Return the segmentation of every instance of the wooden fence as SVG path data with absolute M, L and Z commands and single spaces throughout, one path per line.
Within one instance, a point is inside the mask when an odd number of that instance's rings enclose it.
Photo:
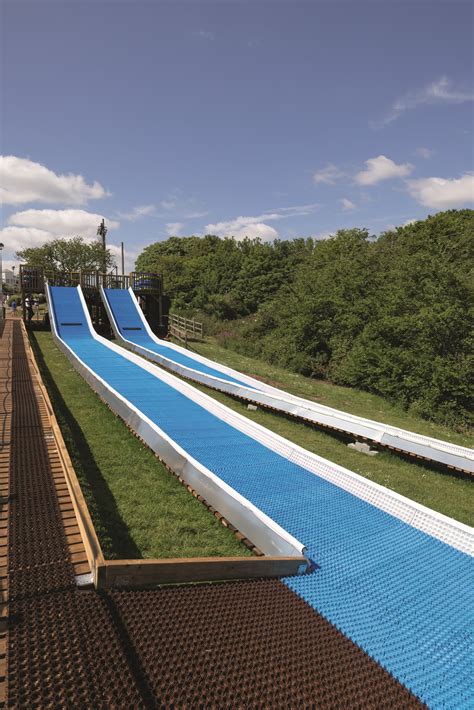
M 186 345 L 189 340 L 203 340 L 203 323 L 175 314 L 170 313 L 168 317 L 168 333 Z

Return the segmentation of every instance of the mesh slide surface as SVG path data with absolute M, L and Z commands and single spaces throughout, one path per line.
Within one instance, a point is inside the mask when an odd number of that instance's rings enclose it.
M 154 422 L 189 453 L 306 545 L 317 567 L 312 574 L 287 580 L 287 584 L 312 606 L 431 707 L 470 707 L 472 703 L 470 630 L 472 626 L 474 568 L 470 557 L 416 529 L 289 461 L 221 420 L 173 388 L 92 338 L 87 326 L 61 328 L 61 321 L 81 321 L 82 307 L 77 291 L 58 287 L 51 290 L 60 335 L 78 357 Z

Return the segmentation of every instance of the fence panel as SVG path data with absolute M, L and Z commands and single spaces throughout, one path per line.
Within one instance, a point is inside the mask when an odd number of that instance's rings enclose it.
M 194 339 L 203 340 L 203 324 L 200 322 L 193 319 L 189 319 L 178 314 L 169 313 L 168 319 L 169 317 L 168 325 L 170 333 L 183 342 Z

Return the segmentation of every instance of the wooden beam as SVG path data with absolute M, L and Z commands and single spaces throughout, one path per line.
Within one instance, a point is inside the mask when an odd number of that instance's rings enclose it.
M 99 574 L 99 569 L 104 563 L 104 556 L 86 503 L 72 463 L 61 433 L 48 393 L 43 383 L 27 334 L 24 324 L 22 324 L 24 341 L 29 353 L 30 362 L 35 375 L 36 382 L 46 406 L 47 414 L 56 445 L 68 490 L 70 499 L 72 503 L 88 561 L 93 577 L 95 585 Z
M 44 402 L 47 419 L 54 437 L 55 445 L 69 493 L 61 504 L 62 515 L 65 525 L 73 525 L 74 533 L 70 535 L 72 559 L 77 558 L 78 563 L 83 563 L 83 554 L 80 550 L 77 532 L 79 530 L 96 588 L 103 588 L 165 584 L 175 584 L 214 581 L 289 576 L 300 573 L 308 567 L 308 560 L 302 556 L 223 557 L 155 559 L 105 560 L 97 535 L 52 407 L 50 399 L 41 377 L 24 325 L 22 325 L 25 344 L 28 349 L 30 362 L 40 394 Z M 53 474 L 57 482 L 60 469 L 58 465 L 58 471 Z
M 140 586 L 150 584 L 170 584 L 239 579 L 289 576 L 297 574 L 303 568 L 308 568 L 308 560 L 303 557 L 225 557 L 169 559 L 157 560 L 121 560 L 105 561 L 105 577 L 103 581 L 104 587 L 110 588 L 120 586 Z

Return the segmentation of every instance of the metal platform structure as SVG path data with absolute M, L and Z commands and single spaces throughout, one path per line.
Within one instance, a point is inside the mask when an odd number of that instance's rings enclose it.
M 100 288 L 115 289 L 131 289 L 135 296 L 140 299 L 140 305 L 153 331 L 161 335 L 165 335 L 167 328 L 167 319 L 169 307 L 169 300 L 163 292 L 163 278 L 161 274 L 146 272 L 132 272 L 127 275 L 121 275 L 114 271 L 103 273 L 97 270 L 79 271 L 54 271 L 45 269 L 40 266 L 21 264 L 20 269 L 19 280 L 22 297 L 22 303 L 28 294 L 46 294 L 46 282 L 51 286 L 65 286 L 72 287 L 81 286 L 94 326 L 100 330 L 107 331 L 109 323 L 100 295 Z

